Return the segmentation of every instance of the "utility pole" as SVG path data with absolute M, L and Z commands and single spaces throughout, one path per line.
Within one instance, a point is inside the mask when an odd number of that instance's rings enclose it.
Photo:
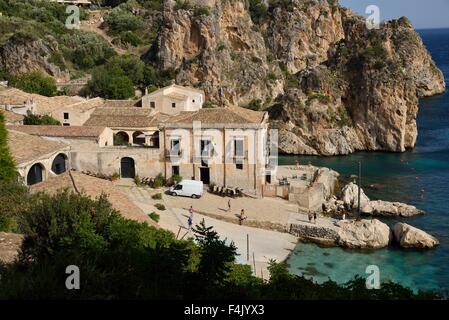
M 361 185 L 362 181 L 361 174 L 361 161 L 359 161 L 359 165 L 358 182 L 358 210 L 357 221 L 360 221 L 361 219 Z

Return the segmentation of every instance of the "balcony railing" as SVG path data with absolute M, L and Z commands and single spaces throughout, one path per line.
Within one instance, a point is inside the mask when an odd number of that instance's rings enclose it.
M 178 158 L 182 157 L 183 152 L 181 151 L 183 150 L 166 150 L 165 154 L 166 158 Z

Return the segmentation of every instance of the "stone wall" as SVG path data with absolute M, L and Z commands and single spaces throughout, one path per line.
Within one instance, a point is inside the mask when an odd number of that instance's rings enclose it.
M 304 240 L 325 245 L 336 245 L 339 238 L 338 232 L 332 229 L 324 227 L 312 225 L 305 225 L 291 224 L 289 228 L 289 233 L 296 236 L 301 239 Z

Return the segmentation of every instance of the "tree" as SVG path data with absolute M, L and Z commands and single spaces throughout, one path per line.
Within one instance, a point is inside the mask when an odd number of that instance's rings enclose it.
M 84 91 L 84 94 L 94 96 L 100 96 L 109 99 L 127 99 L 134 96 L 134 87 L 132 81 L 125 75 L 123 70 L 120 67 L 116 66 L 108 68 L 102 65 L 93 71 L 92 78 L 88 83 Z
M 5 127 L 5 120 L 4 115 L 2 111 L 0 111 L 0 181 L 4 181 L 9 182 L 14 181 L 17 177 L 17 172 L 15 166 L 14 160 L 9 151 L 7 137 L 8 133 Z
M 57 93 L 56 81 L 51 77 L 44 75 L 42 72 L 37 71 L 29 73 L 13 78 L 10 85 L 29 93 L 34 93 L 50 97 L 56 95 Z
M 116 68 L 120 68 L 123 72 L 123 74 L 127 76 L 135 85 L 142 83 L 144 76 L 144 71 L 145 65 L 140 59 L 140 58 L 132 54 L 126 54 L 128 55 L 116 56 L 110 59 L 107 63 L 106 67 L 112 69 Z

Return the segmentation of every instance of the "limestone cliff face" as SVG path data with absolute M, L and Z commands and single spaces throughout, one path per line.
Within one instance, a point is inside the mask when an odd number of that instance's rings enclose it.
M 207 6 L 209 14 L 202 14 L 194 9 L 179 9 L 174 0 L 166 0 L 164 7 L 164 23 L 152 56 L 163 69 L 177 70 L 177 82 L 202 87 L 211 102 L 220 106 L 229 105 L 245 106 L 257 98 L 270 113 L 272 127 L 280 130 L 280 150 L 285 153 L 334 155 L 347 154 L 359 150 L 393 151 L 402 152 L 415 146 L 417 135 L 416 119 L 418 108 L 418 98 L 444 92 L 445 85 L 442 73 L 436 66 L 417 33 L 406 18 L 382 24 L 380 30 L 368 30 L 362 18 L 339 6 L 337 1 L 325 0 L 316 1 L 294 0 L 270 7 L 264 17 L 255 20 L 245 0 L 196 0 L 193 4 Z
M 59 50 L 57 42 L 52 37 L 48 37 L 44 39 L 34 39 L 20 38 L 19 40 L 20 34 L 10 40 L 0 48 L 0 69 L 4 69 L 10 74 L 14 76 L 35 71 L 40 71 L 54 77 L 58 80 L 66 81 L 70 79 L 69 74 L 63 71 L 53 63 L 49 62 L 51 55 Z
M 263 36 L 253 24 L 243 1 L 233 0 L 222 0 L 216 2 L 208 15 L 196 15 L 194 10 L 175 9 L 176 1 L 165 1 L 163 29 L 159 35 L 156 57 L 163 69 L 178 69 L 177 82 L 200 86 L 207 92 L 209 100 L 218 105 L 244 105 L 255 99 L 265 99 L 269 96 L 277 96 L 282 93 L 282 80 L 268 81 L 269 75 L 274 79 L 283 79 L 278 65 L 268 63 L 267 58 L 269 52 L 265 45 Z

